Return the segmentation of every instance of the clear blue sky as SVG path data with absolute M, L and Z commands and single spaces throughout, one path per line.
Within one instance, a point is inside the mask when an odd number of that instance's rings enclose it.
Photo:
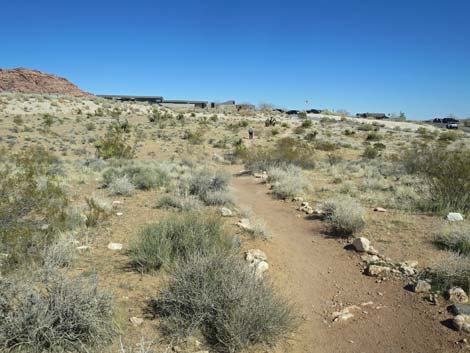
M 3 1 L 0 7 L 1 17 L 0 68 L 25 67 L 34 68 L 66 77 L 84 89 L 94 93 L 162 95 L 166 98 L 180 98 L 210 100 L 234 99 L 240 102 L 270 102 L 282 107 L 302 108 L 307 98 L 312 108 L 345 109 L 353 113 L 365 111 L 389 113 L 403 111 L 411 118 L 423 118 L 453 114 L 463 117 L 470 116 L 470 0 L 382 0 L 278 1 L 274 0 L 204 1 L 125 1 L 24 1 Z

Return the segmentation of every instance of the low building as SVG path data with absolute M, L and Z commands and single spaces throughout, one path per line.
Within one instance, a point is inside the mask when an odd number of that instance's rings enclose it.
M 147 102 L 155 104 L 162 103 L 163 101 L 163 97 L 159 96 L 143 96 L 121 95 L 96 95 L 99 97 L 112 100 L 121 101 L 132 101 L 143 102 Z
M 380 120 L 384 119 L 388 119 L 389 118 L 386 114 L 382 113 L 359 113 L 355 115 L 357 116 L 355 117 L 362 118 L 372 118 Z

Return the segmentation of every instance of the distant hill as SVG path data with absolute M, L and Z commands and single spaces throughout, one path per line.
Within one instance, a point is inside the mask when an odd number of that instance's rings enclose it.
M 16 68 L 14 69 L 0 69 L 0 92 L 34 93 L 37 94 L 52 94 L 65 95 L 79 97 L 89 97 L 93 95 L 82 90 L 66 79 L 61 77 L 35 70 L 23 68 Z

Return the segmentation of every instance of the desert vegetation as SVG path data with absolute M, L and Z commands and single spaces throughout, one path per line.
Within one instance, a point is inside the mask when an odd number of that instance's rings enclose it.
M 407 281 L 426 280 L 436 295 L 458 286 L 469 292 L 469 228 L 467 220 L 470 205 L 468 136 L 464 133 L 444 133 L 432 127 L 409 122 L 360 120 L 338 113 L 292 116 L 271 110 L 216 111 L 197 108 L 175 110 L 145 103 L 108 101 L 100 98 L 78 98 L 40 95 L 0 94 L 0 198 L 0 348 L 6 351 L 104 351 L 204 351 L 237 352 L 267 349 L 291 338 L 297 327 L 314 320 L 286 298 L 298 299 L 282 282 L 297 274 L 285 272 L 275 258 L 268 270 L 267 254 L 256 260 L 247 260 L 250 247 L 276 249 L 279 232 L 289 233 L 296 223 L 273 229 L 269 223 L 277 216 L 268 214 L 268 222 L 239 204 L 240 188 L 252 183 L 253 206 L 269 208 L 271 204 L 255 205 L 266 194 L 274 204 L 298 213 L 297 221 L 315 225 L 311 245 L 323 237 L 349 245 L 358 238 L 371 240 L 376 248 L 366 256 L 378 256 L 368 263 L 357 257 L 368 275 L 370 266 L 389 267 L 388 275 L 407 272 Z M 412 270 L 396 264 L 417 259 L 419 266 Z M 463 221 L 448 221 L 449 213 L 459 213 Z M 277 126 L 265 126 L 264 122 L 271 117 L 278 121 Z M 253 127 L 256 139 L 248 140 L 248 127 Z M 333 325 L 329 313 L 318 317 Z M 378 286 L 386 276 L 381 274 L 374 283 Z M 242 187 L 236 180 L 249 180 Z M 297 257 L 286 250 L 286 257 Z

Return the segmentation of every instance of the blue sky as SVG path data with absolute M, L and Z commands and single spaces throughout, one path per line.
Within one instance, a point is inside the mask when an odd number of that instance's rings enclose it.
M 24 67 L 33 68 L 63 76 L 92 93 L 158 95 L 175 99 L 182 98 L 220 101 L 234 99 L 239 102 L 269 102 L 281 107 L 303 108 L 305 99 L 311 108 L 345 109 L 353 113 L 367 111 L 390 113 L 404 111 L 411 118 L 417 119 L 452 114 L 470 118 L 470 1 L 419 0 L 283 1 L 213 1 L 141 1 L 2 1 L 0 29 L 0 68 Z

